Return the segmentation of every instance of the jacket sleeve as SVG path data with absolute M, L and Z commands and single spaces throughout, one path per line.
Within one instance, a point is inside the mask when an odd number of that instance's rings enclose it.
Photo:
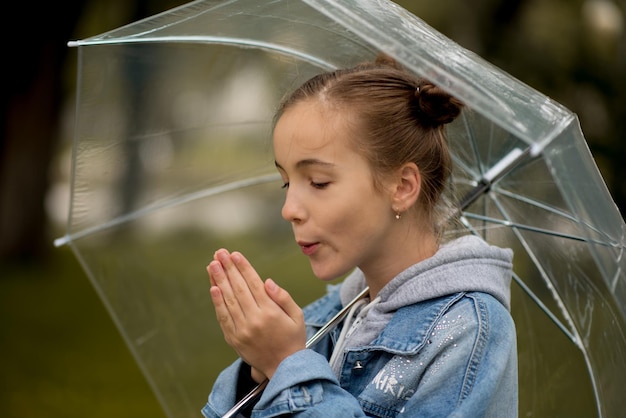
M 220 373 L 214 384 L 207 403 L 202 410 L 202 414 L 207 418 L 217 418 L 222 416 L 227 413 L 230 408 L 235 405 L 236 402 L 239 371 L 243 364 L 242 360 L 238 359 Z
M 346 418 L 357 417 L 365 417 L 358 402 L 352 395 L 341 388 L 328 363 L 326 358 L 312 350 L 306 349 L 289 356 L 279 366 L 252 412 L 252 418 L 274 417 L 284 415 L 294 417 L 305 416 L 338 417 Z M 209 401 L 202 411 L 206 418 L 220 417 L 224 414 L 235 404 L 236 390 L 236 379 L 241 362 L 239 360 L 220 374 L 209 397 Z

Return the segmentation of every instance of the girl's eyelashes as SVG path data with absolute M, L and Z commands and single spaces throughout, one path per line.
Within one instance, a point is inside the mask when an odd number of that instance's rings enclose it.
M 319 189 L 324 189 L 331 183 L 329 182 L 323 182 L 319 183 L 315 182 L 311 182 L 311 184 L 314 188 Z
M 332 182 L 318 182 L 310 181 L 310 184 L 313 188 L 318 189 L 324 189 Z M 282 186 L 281 187 L 282 189 L 286 189 L 289 188 L 290 182 L 284 182 Z

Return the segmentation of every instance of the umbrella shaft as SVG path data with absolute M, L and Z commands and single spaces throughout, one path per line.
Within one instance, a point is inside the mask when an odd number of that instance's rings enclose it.
M 488 192 L 491 187 L 491 183 L 484 180 L 481 180 L 478 185 L 477 185 L 465 195 L 459 204 L 459 212 L 463 211 L 468 208 L 471 204 L 484 194 Z
M 523 151 L 519 148 L 514 148 L 499 161 L 489 170 L 483 176 L 476 186 L 466 194 L 460 202 L 459 207 L 459 212 L 464 211 L 481 196 L 487 193 L 490 189 L 492 185 L 505 175 L 513 170 L 530 157 L 535 157 L 537 151 L 530 148 Z

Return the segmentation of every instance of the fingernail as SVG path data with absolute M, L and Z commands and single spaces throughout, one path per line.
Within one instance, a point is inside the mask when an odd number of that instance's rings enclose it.
M 266 285 L 267 285 L 269 291 L 276 291 L 276 290 L 278 287 L 276 283 L 271 279 L 267 279 L 266 281 Z
M 215 259 L 222 260 L 224 260 L 225 257 L 228 257 L 228 252 L 224 249 L 220 249 L 216 251 L 214 255 Z
M 211 273 L 219 273 L 221 270 L 221 266 L 219 262 L 213 262 L 209 264 L 209 268 Z

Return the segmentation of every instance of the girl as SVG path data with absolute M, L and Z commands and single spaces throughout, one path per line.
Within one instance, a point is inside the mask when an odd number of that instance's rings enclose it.
M 295 240 L 310 261 L 313 273 L 326 282 L 350 273 L 340 286 L 330 287 L 329 293 L 303 310 L 272 279 L 262 280 L 241 253 L 219 249 L 207 269 L 211 280 L 211 295 L 224 338 L 242 357 L 220 374 L 202 412 L 207 418 L 223 416 L 254 384 L 270 379 L 258 402 L 244 413 L 251 416 L 380 417 L 510 417 L 517 416 L 517 367 L 515 327 L 509 312 L 512 251 L 490 246 L 477 237 L 467 236 L 442 243 L 442 226 L 446 220 L 436 209 L 449 176 L 451 162 L 443 126 L 458 117 L 462 107 L 458 101 L 427 81 L 415 78 L 388 60 L 380 59 L 375 62 L 315 76 L 288 97 L 278 109 L 273 135 L 275 164 L 283 179 L 286 196 L 281 215 L 292 224 Z M 367 286 L 370 294 L 354 305 L 344 322 L 313 347 L 306 349 L 306 340 Z

